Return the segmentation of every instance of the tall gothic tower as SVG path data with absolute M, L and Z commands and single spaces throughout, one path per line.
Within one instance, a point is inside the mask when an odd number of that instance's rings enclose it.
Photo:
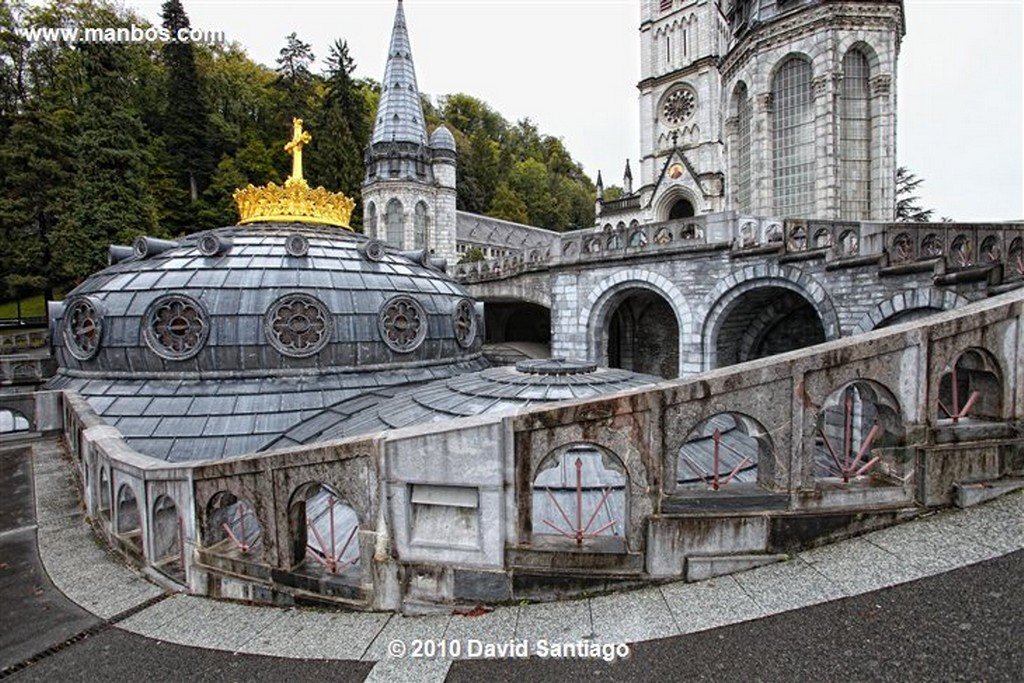
M 718 0 L 641 0 L 641 79 L 640 84 L 641 184 L 642 204 L 647 220 L 658 221 L 723 210 L 724 178 L 722 134 L 718 103 L 720 98 L 721 80 L 718 65 L 723 47 L 723 23 Z
M 453 135 L 443 126 L 436 129 L 428 141 L 402 1 L 398 0 L 393 29 L 373 134 L 365 154 L 366 172 L 363 188 L 365 234 L 406 250 L 424 249 L 454 264 L 456 254 L 456 149 Z
M 737 214 L 792 219 L 892 221 L 895 209 L 895 145 L 896 63 L 904 28 L 902 0 L 640 0 L 641 32 L 640 130 L 641 134 L 640 187 L 618 200 L 598 203 L 598 225 L 654 222 L 731 209 Z

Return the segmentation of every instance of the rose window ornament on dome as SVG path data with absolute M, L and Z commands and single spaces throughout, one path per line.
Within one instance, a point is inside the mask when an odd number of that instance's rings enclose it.
M 329 314 L 324 304 L 312 297 L 302 294 L 295 294 L 283 297 L 273 304 L 266 315 L 265 328 L 269 341 L 282 354 L 294 357 L 303 357 L 315 354 L 328 343 L 330 336 Z
M 102 320 L 96 306 L 89 299 L 83 298 L 72 303 L 65 314 L 64 337 L 65 343 L 72 356 L 79 360 L 87 360 L 95 356 L 99 348 L 102 331 Z
M 474 342 L 476 335 L 476 317 L 474 313 L 473 304 L 467 299 L 462 299 L 458 303 L 455 309 L 453 320 L 455 334 L 457 342 L 464 348 L 470 347 Z
M 671 125 L 678 125 L 690 118 L 693 114 L 696 107 L 695 96 L 693 92 L 686 88 L 680 88 L 671 93 L 665 101 L 662 110 L 665 120 Z
M 410 352 L 419 346 L 425 338 L 427 330 L 427 320 L 425 312 L 419 303 L 408 297 L 397 297 L 386 302 L 379 316 L 379 325 L 382 336 L 386 344 L 395 351 L 402 353 Z
M 169 295 L 159 299 L 152 304 L 147 312 L 144 333 L 145 340 L 151 349 L 160 356 L 172 360 L 185 360 L 197 354 L 206 342 L 210 329 L 205 312 L 197 302 L 188 297 L 177 295 Z

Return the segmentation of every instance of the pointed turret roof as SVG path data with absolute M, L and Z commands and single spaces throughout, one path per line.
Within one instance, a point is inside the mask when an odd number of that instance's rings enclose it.
M 427 139 L 423 113 L 418 90 L 402 0 L 398 0 L 389 53 L 382 85 L 382 90 L 371 143 L 389 142 L 393 141 L 426 144 Z

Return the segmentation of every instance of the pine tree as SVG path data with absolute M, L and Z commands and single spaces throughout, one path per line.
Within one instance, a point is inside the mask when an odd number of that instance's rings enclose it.
M 929 222 L 934 213 L 934 209 L 924 209 L 920 204 L 920 197 L 912 194 L 916 188 L 924 182 L 924 178 L 919 178 L 905 167 L 900 166 L 896 171 L 896 194 L 897 198 L 896 213 L 896 220 L 900 222 Z
M 316 79 L 310 70 L 315 58 L 310 44 L 302 42 L 294 31 L 287 38 L 287 45 L 280 50 L 276 71 L 278 75 L 276 83 L 279 90 L 284 94 L 283 110 L 279 115 L 279 120 L 291 130 L 290 125 L 292 117 L 307 118 L 314 107 L 313 101 Z
M 164 142 L 170 171 L 180 191 L 166 198 L 172 205 L 167 213 L 168 228 L 174 233 L 196 230 L 197 207 L 193 206 L 209 183 L 213 164 L 210 139 L 209 109 L 202 94 L 193 45 L 186 41 L 178 41 L 175 37 L 179 29 L 191 27 L 180 0 L 167 0 L 162 7 L 163 27 L 170 32 L 172 39 L 163 46 L 161 56 L 166 69 L 166 107 L 163 123 Z
M 364 173 L 363 150 L 368 143 L 370 133 L 366 122 L 365 101 L 351 75 L 356 67 L 346 42 L 338 40 L 331 47 L 326 63 L 326 79 L 324 95 L 317 110 L 313 114 L 310 127 L 313 137 L 308 158 L 310 181 L 336 191 L 340 190 L 356 200 L 356 211 L 353 216 L 353 228 L 361 227 L 360 190 Z
M 104 266 L 106 246 L 112 243 L 126 244 L 141 234 L 158 234 L 157 207 L 147 182 L 150 160 L 146 151 L 147 135 L 133 107 L 130 84 L 135 76 L 129 47 L 115 44 L 80 44 L 76 50 L 82 56 L 86 86 L 83 96 L 79 129 L 72 142 L 73 175 L 59 222 L 50 239 L 54 264 L 64 278 L 75 283 Z

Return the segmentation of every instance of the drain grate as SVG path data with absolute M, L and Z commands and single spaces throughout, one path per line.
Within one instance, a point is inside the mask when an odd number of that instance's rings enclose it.
M 99 633 L 120 622 L 174 595 L 174 593 L 162 593 L 96 624 L 83 630 L 63 641 L 10 666 L 0 670 L 0 681 L 34 664 L 60 652 Z

